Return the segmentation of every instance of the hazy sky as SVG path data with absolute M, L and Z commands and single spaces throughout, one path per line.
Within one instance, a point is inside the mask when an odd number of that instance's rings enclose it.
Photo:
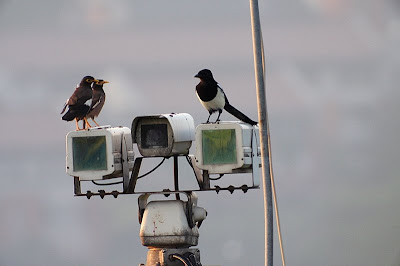
M 194 88 L 198 81 L 192 77 L 203 68 L 211 69 L 233 105 L 256 120 L 257 114 L 250 25 L 249 3 L 245 1 L 135 1 L 121 0 L 23 1 L 1 0 L 0 5 L 0 121 L 3 126 L 0 141 L 0 169 L 3 183 L 0 189 L 0 265 L 137 265 L 145 262 L 147 249 L 140 244 L 137 214 L 137 196 L 88 200 L 74 197 L 72 178 L 65 173 L 65 135 L 76 126 L 60 120 L 59 111 L 83 76 L 90 75 L 111 81 L 105 86 L 107 101 L 98 120 L 101 124 L 129 127 L 135 116 L 174 112 L 187 112 L 194 117 L 196 125 L 205 121 L 208 115 L 196 98 Z M 396 0 L 272 0 L 259 2 L 267 62 L 267 93 L 274 167 L 287 265 L 381 265 L 398 266 L 400 262 L 400 193 L 398 132 L 400 128 L 398 113 L 400 54 L 400 6 Z M 247 193 L 199 192 L 199 205 L 208 210 L 208 216 L 200 229 L 199 245 L 203 265 L 264 265 L 264 236 L 262 190 L 254 190 Z M 172 187 L 172 160 L 167 161 L 161 168 L 138 185 L 144 189 Z M 190 168 L 180 159 L 182 186 L 190 187 L 195 185 Z M 239 177 L 225 176 L 221 185 L 244 183 Z M 158 159 L 145 161 L 142 172 L 152 168 Z M 275 265 L 281 265 L 277 240 L 275 241 Z M 222 120 L 233 120 L 232 116 L 224 112 Z M 102 189 L 87 185 L 90 190 Z

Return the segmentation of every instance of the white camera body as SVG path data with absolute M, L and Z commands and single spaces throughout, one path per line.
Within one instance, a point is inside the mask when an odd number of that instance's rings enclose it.
M 175 155 L 187 155 L 194 139 L 194 134 L 195 130 L 194 121 L 191 115 L 186 113 L 172 113 L 170 114 L 165 114 L 137 117 L 133 120 L 131 130 L 133 142 L 137 143 L 138 149 L 142 156 L 147 157 L 167 157 Z

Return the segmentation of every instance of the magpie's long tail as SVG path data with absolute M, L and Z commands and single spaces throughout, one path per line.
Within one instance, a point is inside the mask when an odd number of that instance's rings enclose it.
M 252 125 L 256 125 L 258 123 L 252 120 L 244 114 L 238 110 L 228 103 L 226 103 L 224 109 L 232 115 L 239 119 L 240 120 L 244 122 Z

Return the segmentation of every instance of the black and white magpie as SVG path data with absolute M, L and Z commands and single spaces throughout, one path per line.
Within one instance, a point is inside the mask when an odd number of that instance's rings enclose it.
M 215 122 L 218 122 L 223 109 L 237 118 L 242 121 L 249 124 L 254 125 L 258 123 L 252 120 L 244 114 L 232 106 L 229 102 L 223 90 L 220 86 L 214 79 L 211 71 L 207 69 L 204 69 L 200 71 L 194 76 L 200 79 L 200 83 L 196 87 L 196 93 L 201 103 L 204 107 L 209 112 L 209 116 L 206 123 L 209 123 L 210 116 L 215 112 L 219 112 L 218 116 Z

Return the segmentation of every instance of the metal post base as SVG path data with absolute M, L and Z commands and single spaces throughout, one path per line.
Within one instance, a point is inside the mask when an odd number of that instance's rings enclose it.
M 150 248 L 147 254 L 146 264 L 141 264 L 138 266 L 180 266 L 184 265 L 195 266 L 201 266 L 200 259 L 200 250 L 195 248 L 170 249 L 164 248 Z

